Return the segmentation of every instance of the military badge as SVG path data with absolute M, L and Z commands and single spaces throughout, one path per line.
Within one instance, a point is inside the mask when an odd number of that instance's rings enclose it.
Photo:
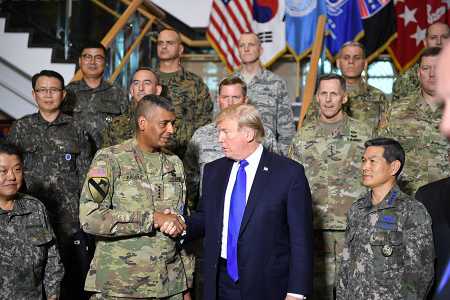
M 66 161 L 70 161 L 72 158 L 71 154 L 70 153 L 66 153 L 68 154 L 65 154 L 65 159 Z
M 89 191 L 94 202 L 100 203 L 101 202 L 105 199 L 108 193 L 110 185 L 109 180 L 108 178 L 104 177 L 90 177 L 88 181 L 88 185 Z
M 390 257 L 392 255 L 393 251 L 393 249 L 391 245 L 384 245 L 382 248 L 382 252 L 383 256 L 388 257 Z

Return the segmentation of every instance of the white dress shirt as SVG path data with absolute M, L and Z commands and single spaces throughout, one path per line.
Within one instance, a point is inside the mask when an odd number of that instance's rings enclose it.
M 227 247 L 228 225 L 229 215 L 231 196 L 236 179 L 239 166 L 239 160 L 233 163 L 230 175 L 226 190 L 224 202 L 223 226 L 222 231 L 221 258 L 226 259 L 227 257 Z M 256 173 L 262 154 L 263 150 L 263 146 L 259 145 L 255 151 L 249 156 L 245 159 L 248 163 L 247 167 L 245 167 L 246 175 L 246 202 L 247 202 Z M 287 295 L 291 296 L 297 299 L 307 299 L 303 295 L 288 293 Z

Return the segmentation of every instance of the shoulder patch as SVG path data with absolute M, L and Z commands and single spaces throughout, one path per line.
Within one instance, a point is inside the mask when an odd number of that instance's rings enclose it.
M 105 177 L 92 177 L 88 179 L 88 187 L 93 201 L 99 203 L 103 201 L 106 197 L 108 193 L 110 185 L 109 179 Z

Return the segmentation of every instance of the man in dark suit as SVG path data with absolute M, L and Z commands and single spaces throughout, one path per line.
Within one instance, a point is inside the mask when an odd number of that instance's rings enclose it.
M 432 227 L 435 250 L 436 257 L 435 274 L 435 284 L 433 290 L 429 296 L 429 299 L 450 299 L 450 215 L 450 177 L 423 186 L 416 192 L 416 199 L 423 203 L 427 209 L 432 219 Z
M 186 220 L 187 228 L 186 240 L 204 236 L 204 288 L 203 299 L 212 300 L 284 300 L 303 299 L 312 292 L 312 262 L 313 258 L 312 225 L 312 208 L 310 191 L 303 167 L 298 163 L 265 150 L 261 145 L 264 135 L 264 131 L 258 111 L 253 106 L 245 104 L 231 106 L 223 110 L 216 119 L 219 135 L 219 141 L 223 149 L 225 157 L 205 165 L 202 187 L 202 197 L 198 211 Z

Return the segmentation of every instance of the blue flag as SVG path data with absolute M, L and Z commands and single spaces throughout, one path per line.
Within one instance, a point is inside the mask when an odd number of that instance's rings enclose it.
M 326 0 L 327 14 L 327 29 L 328 35 L 326 39 L 326 47 L 333 58 L 337 55 L 343 44 L 349 41 L 355 41 L 361 38 L 363 34 L 363 26 L 359 11 L 358 0 Z
M 319 16 L 326 13 L 325 0 L 311 0 L 307 1 L 295 0 L 286 0 L 285 4 L 286 6 L 286 16 L 285 20 L 286 26 L 286 37 L 289 49 L 298 60 L 299 60 L 306 56 L 311 49 L 314 42 L 317 24 Z

